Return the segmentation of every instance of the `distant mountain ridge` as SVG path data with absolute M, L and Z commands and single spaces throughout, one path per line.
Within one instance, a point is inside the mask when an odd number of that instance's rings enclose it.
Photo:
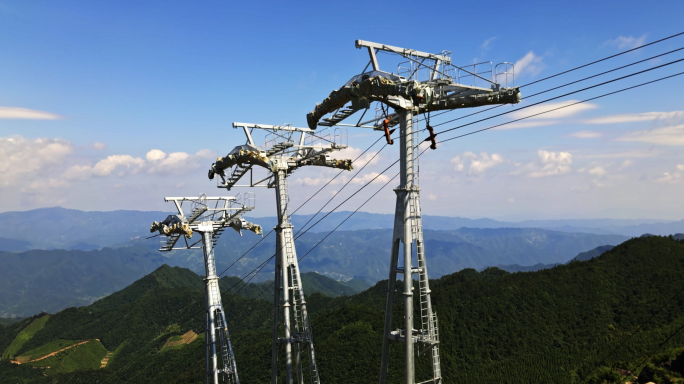
M 84 211 L 55 207 L 19 212 L 0 212 L 0 231 L 4 239 L 0 239 L 0 250 L 20 252 L 31 249 L 69 249 L 88 250 L 125 245 L 134 240 L 149 237 L 149 223 L 165 218 L 169 212 L 124 210 L 103 212 L 99 211 Z M 539 228 L 563 232 L 605 234 L 617 234 L 634 237 L 647 233 L 666 235 L 677 233 L 684 233 L 684 221 L 595 219 L 549 220 L 529 220 L 518 222 L 499 221 L 485 218 L 477 219 L 424 215 L 423 220 L 424 230 L 457 230 L 461 228 Z M 393 215 L 357 212 L 337 230 L 349 230 L 393 229 Z M 350 212 L 334 212 L 310 230 L 311 233 L 329 232 L 348 216 Z M 296 215 L 291 218 L 296 231 L 301 229 L 313 215 Z M 275 217 L 256 217 L 251 219 L 265 228 L 273 228 L 276 223 Z M 319 214 L 314 222 L 324 214 Z
M 13 316 L 25 317 L 44 310 L 50 312 L 71 306 L 82 306 L 124 287 L 163 264 L 188 268 L 200 274 L 204 271 L 203 258 L 200 250 L 163 253 L 157 251 L 158 239 L 142 240 L 132 246 L 89 251 L 69 250 L 35 250 L 22 253 L 0 252 L 0 299 L 0 316 L 9 317 Z M 618 244 L 628 238 L 618 235 L 575 234 L 527 228 L 476 229 L 464 228 L 454 231 L 424 231 L 424 239 L 429 263 L 428 268 L 429 276 L 435 278 L 467 268 L 479 269 L 494 265 L 530 265 L 566 262 L 579 253 L 607 244 Z M 306 255 L 300 262 L 302 273 L 315 272 L 338 280 L 349 288 L 358 290 L 387 277 L 389 267 L 387 262 L 391 243 L 391 230 L 337 231 L 312 250 L 327 233 L 308 233 L 297 240 L 297 251 L 300 258 Z M 247 275 L 275 252 L 274 236 L 263 238 L 249 234 L 242 237 L 230 230 L 216 245 L 217 270 L 228 274 L 228 280 Z M 271 262 L 252 281 L 261 282 L 273 278 L 273 265 Z M 226 269 L 239 257 L 254 246 L 252 251 L 230 269 Z M 349 294 L 335 287 L 336 291 L 326 291 L 327 295 Z M 324 283 L 320 290 L 326 289 Z
M 523 266 L 518 264 L 508 265 L 496 265 L 495 267 L 510 273 L 523 272 L 532 272 L 552 268 L 563 264 L 559 263 L 547 264 L 539 263 L 531 266 Z M 586 261 L 599 256 L 605 252 L 609 251 L 615 247 L 611 245 L 603 245 L 588 251 L 579 253 L 579 254 L 568 262 L 568 263 L 576 261 Z M 674 239 L 679 240 L 676 236 Z M 487 269 L 485 267 L 481 270 Z

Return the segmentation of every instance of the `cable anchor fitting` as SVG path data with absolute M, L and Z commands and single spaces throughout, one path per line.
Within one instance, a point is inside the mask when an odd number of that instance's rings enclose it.
M 423 141 L 426 142 L 430 141 L 431 142 L 430 147 L 433 151 L 437 148 L 436 137 L 437 136 L 434 132 L 434 128 L 428 125 L 426 127 L 430 135 Z
M 390 120 L 386 118 L 383 122 L 383 127 L 386 140 L 388 145 L 393 145 L 393 139 L 390 137 L 394 130 L 390 131 L 389 128 L 389 124 Z
M 429 107 L 428 105 L 427 115 L 425 121 L 426 119 L 426 128 L 428 131 L 430 135 L 423 141 L 426 142 L 430 141 L 431 142 L 430 147 L 434 151 L 437 147 L 436 140 L 435 140 L 437 135 L 434 133 L 434 129 L 430 125 L 430 114 Z

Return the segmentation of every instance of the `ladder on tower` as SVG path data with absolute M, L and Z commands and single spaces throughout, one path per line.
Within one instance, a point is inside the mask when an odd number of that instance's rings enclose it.
M 355 113 L 359 109 L 354 109 L 351 107 L 347 107 L 339 110 L 332 115 L 332 117 L 324 119 L 317 125 L 331 127 L 336 125 L 348 117 Z
M 418 262 L 419 280 L 419 294 L 421 321 L 421 329 L 419 333 L 419 339 L 426 347 L 424 351 L 429 351 L 431 355 L 431 360 L 433 375 L 433 379 L 423 382 L 424 383 L 441 383 L 441 369 L 439 353 L 439 339 L 437 317 L 435 313 L 431 313 L 429 309 L 430 301 L 429 296 L 430 292 L 427 271 L 427 266 L 424 249 L 422 227 L 422 215 L 420 211 L 419 200 L 419 191 L 415 190 L 409 202 L 413 237 L 416 242 L 416 253 Z
M 223 186 L 229 190 L 234 185 L 239 181 L 241 177 L 245 175 L 252 167 L 251 164 L 246 166 L 242 164 L 237 164 L 234 169 L 229 178 L 225 182 Z
M 164 243 L 160 248 L 160 251 L 170 251 L 174 246 L 181 235 L 177 233 L 172 233 L 172 234 L 166 237 L 166 241 Z M 164 237 L 163 235 L 162 238 Z
M 223 366 L 223 372 L 227 374 L 229 377 L 233 375 L 232 364 L 231 365 L 232 360 L 229 349 L 228 342 L 227 328 L 224 320 L 224 316 L 223 312 L 219 308 L 215 312 L 216 326 L 216 330 L 219 335 L 220 347 L 221 354 Z

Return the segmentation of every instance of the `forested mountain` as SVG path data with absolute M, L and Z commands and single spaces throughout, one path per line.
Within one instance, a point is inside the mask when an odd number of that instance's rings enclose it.
M 615 247 L 611 245 L 603 245 L 605 246 L 600 246 L 596 248 L 589 251 L 580 253 L 576 257 L 571 260 L 573 261 L 584 261 L 589 260 L 595 257 L 599 256 L 605 252 L 610 250 Z
M 684 340 L 684 301 L 681 294 L 681 282 L 684 278 L 684 243 L 661 237 L 634 238 L 588 261 L 576 261 L 538 272 L 509 274 L 493 267 L 480 272 L 468 269 L 431 281 L 434 308 L 439 317 L 442 367 L 445 382 L 489 383 L 576 383 L 583 379 L 588 383 L 617 382 L 630 373 L 665 383 L 665 374 L 676 379 Z M 113 355 L 106 368 L 78 370 L 70 373 L 30 368 L 28 364 L 16 365 L 5 360 L 0 363 L 0 382 L 61 383 L 90 383 L 94 382 L 163 383 L 203 382 L 203 342 L 197 341 L 173 350 L 163 349 L 168 339 L 191 330 L 200 331 L 203 324 L 203 296 L 187 273 L 177 268 L 164 268 L 126 288 L 87 307 L 67 309 L 52 316 L 13 355 L 45 350 L 57 340 L 80 341 L 99 339 L 103 347 Z M 386 286 L 386 280 L 359 294 L 334 298 L 312 293 L 308 298 L 321 379 L 327 383 L 364 383 L 377 381 Z M 242 383 L 268 382 L 270 360 L 271 304 L 269 300 L 253 299 L 229 293 L 223 295 Z M 0 349 L 5 350 L 20 331 L 37 320 L 30 318 L 0 329 Z M 390 382 L 401 382 L 402 349 L 397 345 L 392 348 Z M 427 357 L 419 356 L 417 372 L 423 376 L 427 368 Z M 402 307 L 400 297 L 395 305 L 396 328 L 400 327 Z M 64 360 L 73 361 L 79 346 L 64 354 Z M 92 346 L 87 358 L 102 354 L 94 342 Z

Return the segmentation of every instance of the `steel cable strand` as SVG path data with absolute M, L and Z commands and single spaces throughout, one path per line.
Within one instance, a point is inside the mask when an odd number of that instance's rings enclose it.
M 551 79 L 595 64 L 620 56 L 646 47 L 671 39 L 679 36 L 684 35 L 684 31 L 655 41 L 620 53 L 616 54 L 585 64 L 567 70 L 520 86 L 519 88 L 521 88 Z M 450 121 L 451 122 L 458 120 L 502 106 L 501 104 L 496 106 L 492 107 L 466 115 Z M 433 115 L 433 117 L 447 113 L 457 111 L 455 110 L 447 110 Z M 670 52 L 663 54 L 664 55 L 674 52 L 675 51 L 670 51 Z M 663 56 L 659 55 L 652 58 Z M 424 120 L 418 120 L 423 122 Z
M 639 331 L 647 324 L 676 298 L 680 297 L 681 294 L 684 293 L 684 287 L 669 299 L 645 321 L 642 323 L 627 336 L 618 346 L 613 349 L 606 355 L 586 374 L 580 379 L 581 382 L 585 381 L 588 376 L 592 373 L 600 366 L 614 353 L 621 348 L 628 341 Z
M 498 117 L 525 109 L 551 101 L 574 94 L 595 88 L 638 75 L 658 69 L 684 61 L 684 58 L 678 60 L 672 61 L 661 65 L 620 77 L 604 82 L 587 87 L 554 97 L 509 111 L 495 115 L 472 122 L 455 127 L 436 132 L 435 135 L 451 131 L 475 124 L 484 121 L 497 117 Z
M 244 285 L 228 299 L 232 300 L 244 287 L 248 285 L 251 281 L 276 255 L 274 254 L 265 261 L 260 264 L 237 282 L 226 290 L 222 291 L 221 295 L 228 293 L 242 281 Z M 217 276 L 219 277 L 224 274 L 227 270 L 235 264 L 273 232 L 275 230 L 271 230 L 268 234 L 263 237 L 255 244 L 227 268 Z M 297 208 L 293 213 L 294 214 L 306 204 L 315 196 L 319 193 L 336 178 L 344 172 L 342 170 L 322 187 Z M 380 141 L 385 136 L 381 136 L 357 157 L 354 161 L 358 160 L 362 156 Z M 195 318 L 194 317 L 206 310 L 204 309 L 189 317 L 182 325 L 184 326 Z M 132 364 L 138 360 L 135 359 L 122 368 L 119 372 L 123 371 Z M 116 374 L 116 373 L 105 381 L 105 383 L 111 380 Z M 245 283 L 244 279 L 248 276 L 253 275 Z M 181 310 L 187 309 L 188 305 L 185 305 Z M 204 330 L 206 327 L 206 321 L 203 328 Z M 195 304 L 194 300 L 190 305 Z M 281 247 L 281 252 L 283 248 Z
M 640 47 L 611 56 L 608 57 L 579 67 L 574 68 L 570 70 L 559 73 L 548 77 L 543 79 L 538 80 L 534 82 L 526 84 L 522 86 L 521 87 L 529 85 L 543 81 L 569 72 L 597 63 L 629 52 L 650 45 L 681 35 L 684 34 L 684 32 L 678 34 L 647 44 Z M 576 104 L 584 102 L 598 98 L 603 97 L 621 92 L 639 87 L 645 85 L 653 83 L 684 74 L 684 72 L 683 72 L 673 75 L 665 77 L 652 81 L 640 84 L 635 86 L 622 89 L 621 90 L 609 93 L 594 98 L 588 99 L 574 104 Z M 476 133 L 491 129 L 500 126 L 508 124 L 517 121 L 518 121 L 535 116 L 540 114 L 536 114 L 531 116 L 530 116 L 514 120 L 514 121 L 509 122 L 489 127 L 462 135 L 461 135 L 444 140 L 438 142 L 442 143 L 456 139 Z M 117 372 L 112 376 L 108 379 L 104 381 L 105 383 L 109 381 L 113 378 L 116 373 L 123 371 L 131 364 L 137 360 L 135 360 L 125 366 L 124 368 Z M 461 125 L 461 127 L 457 127 L 449 129 L 448 131 L 458 129 L 462 127 Z M 535 105 L 540 104 L 549 100 L 553 100 L 554 99 L 549 99 L 542 102 L 536 103 L 535 104 Z M 569 106 L 565 106 L 554 109 L 554 110 L 559 109 L 561 109 L 572 105 L 567 105 Z M 309 229 L 316 225 L 320 221 L 326 217 L 324 217 L 313 225 Z M 591 88 L 595 87 L 606 84 L 604 83 L 600 84 L 599 84 L 592 87 Z M 473 114 L 475 114 L 480 113 L 486 111 L 486 110 L 482 110 L 484 111 L 479 111 Z M 267 260 L 269 261 L 274 257 L 276 256 L 274 254 L 273 256 Z M 541 114 L 553 111 L 553 110 L 549 111 L 548 111 L 540 113 Z M 462 117 L 460 118 L 464 118 L 469 116 L 471 115 L 467 115 Z M 498 106 L 491 108 L 487 109 L 487 110 L 492 109 L 498 107 Z M 257 296 L 257 298 L 263 294 L 263 290 L 262 293 Z M 316 193 L 320 192 L 325 186 L 318 191 Z M 373 145 L 379 141 L 381 139 L 378 139 Z M 399 160 L 392 164 L 392 165 L 396 164 Z M 422 154 L 427 150 L 423 150 L 424 151 L 420 153 Z M 297 210 L 303 206 L 303 204 L 297 209 Z M 450 111 L 445 111 L 444 113 L 448 112 L 452 112 Z M 264 265 L 268 263 L 267 262 L 261 264 L 263 264 Z M 439 133 L 442 133 L 447 131 L 443 131 Z M 380 175 L 376 176 L 376 178 L 382 174 L 382 172 Z M 496 116 L 492 116 L 495 117 L 500 116 L 498 115 Z M 638 72 L 641 73 L 646 71 L 641 71 L 643 72 Z M 575 93 L 580 91 L 575 91 L 577 92 L 572 92 Z M 342 173 L 340 171 L 340 173 L 338 175 Z M 327 186 L 329 183 L 325 185 Z M 308 202 L 311 198 L 309 198 Z M 306 232 L 302 234 L 302 235 L 306 233 Z M 221 273 L 225 273 L 225 271 Z M 680 328 L 677 332 L 679 332 Z M 251 277 L 250 280 L 248 281 L 251 281 Z M 482 121 L 484 120 L 479 120 Z M 363 188 L 366 186 L 362 187 Z
M 658 58 L 666 55 L 671 54 L 684 49 L 683 47 L 665 53 L 650 57 L 646 59 L 642 60 L 629 64 L 616 68 L 594 75 L 590 76 L 568 83 L 539 92 L 533 94 L 520 99 L 523 100 L 528 99 L 532 97 L 568 86 L 574 84 L 596 77 L 603 75 L 622 69 Z M 497 108 L 504 106 L 503 103 L 502 105 L 498 105 L 457 118 L 440 123 L 434 125 L 433 127 L 442 125 L 484 112 Z M 444 111 L 446 112 L 457 111 L 455 110 L 451 110 L 449 111 Z M 436 114 L 435 116 L 440 114 Z
M 684 74 L 684 72 L 679 73 L 651 81 L 634 86 L 625 88 L 617 91 L 608 93 L 600 96 L 582 101 L 577 103 L 580 103 L 599 98 L 629 90 L 660 81 Z M 478 130 L 472 132 L 447 139 L 439 142 L 441 143 L 446 142 L 470 135 L 504 125 L 536 116 L 541 114 L 546 113 L 553 111 L 553 110 L 549 110 L 541 113 L 528 116 L 512 121 L 489 127 Z M 116 373 L 126 370 L 125 369 L 138 359 L 134 359 L 122 369 Z M 261 264 L 261 269 L 276 255 L 273 255 L 265 262 Z M 383 172 L 376 176 L 373 180 L 383 174 L 383 173 L 390 168 L 388 166 Z M 565 108 L 572 105 L 567 105 L 554 109 L 555 110 Z M 316 224 L 325 218 L 324 216 L 322 219 L 312 225 L 309 229 L 313 228 Z M 107 382 L 117 374 L 113 373 L 115 374 L 105 381 L 105 383 Z M 253 301 L 257 298 L 261 296 L 265 291 L 265 290 L 256 297 Z M 194 316 L 184 323 L 185 324 L 194 318 Z M 400 160 L 396 160 L 390 167 L 398 162 Z M 427 148 L 421 152 L 421 154 L 426 152 Z M 361 188 L 361 189 L 365 188 L 370 182 Z M 272 286 L 272 283 L 266 290 Z M 237 317 L 236 315 L 231 321 Z M 256 268 L 252 271 L 254 271 L 258 268 Z
M 343 224 L 356 213 L 364 206 L 391 182 L 400 174 L 398 173 L 388 181 L 369 198 L 365 201 L 332 230 L 322 239 L 310 249 L 300 258 L 297 260 L 300 261 L 303 259 L 311 252 L 315 249 L 326 239 L 333 233 Z M 274 285 L 274 282 L 269 285 L 248 303 L 247 308 L 253 303 Z M 235 319 L 239 317 L 245 311 L 243 310 L 231 318 L 231 322 Z
M 272 229 L 256 243 L 250 248 L 219 274 L 216 276 L 220 277 L 239 261 L 243 258 L 260 243 L 267 237 L 271 235 L 275 231 Z M 342 170 L 332 178 L 324 185 L 317 191 L 313 194 L 292 213 L 293 215 L 319 193 L 328 185 L 345 171 Z M 382 137 L 380 137 L 358 156 L 352 161 L 356 161 L 378 143 Z
M 442 143 L 484 131 L 509 124 L 532 117 L 540 115 L 558 110 L 576 105 L 608 96 L 654 83 L 684 74 L 684 72 L 678 73 L 650 81 L 611 92 L 605 94 L 580 101 L 542 112 L 500 124 L 491 126 L 447 139 L 439 141 L 438 143 Z M 459 129 L 460 127 L 449 129 L 450 130 Z
M 299 234 L 323 209 L 330 203 L 331 203 L 334 198 L 338 196 L 355 177 L 359 175 L 361 171 L 374 160 L 377 155 L 388 145 L 386 144 L 372 156 L 354 175 L 354 176 L 347 181 L 337 193 L 330 198 L 317 212 L 313 215 L 309 219 L 300 229 L 295 235 L 295 236 Z
M 474 131 L 469 133 L 444 140 L 438 143 L 442 143 L 473 134 L 511 123 L 530 118 L 557 110 L 569 107 L 573 105 L 582 103 L 599 98 L 622 92 L 628 90 L 676 76 L 684 74 L 684 72 L 655 80 L 609 93 L 568 105 L 535 114 L 530 115 L 508 122 Z M 398 159 L 374 178 L 371 182 L 388 170 L 392 166 L 399 162 L 399 159 Z M 428 148 L 425 148 L 419 155 L 419 157 L 426 152 Z M 354 195 L 352 195 L 334 209 L 337 208 Z M 313 224 L 309 229 L 319 223 L 317 222 Z M 305 234 L 307 232 L 303 232 L 298 238 Z M 365 186 L 358 190 L 355 194 L 365 187 Z M 327 215 L 320 219 L 323 220 Z M 271 258 L 276 256 L 274 254 Z M 415 147 L 419 149 L 419 146 Z M 334 212 L 334 210 L 328 213 Z
M 643 364 L 649 359 L 678 333 L 683 329 L 684 329 L 684 324 L 681 326 L 666 338 L 662 343 L 652 350 L 650 354 L 645 358 L 640 361 L 632 370 L 631 372 L 633 372 L 640 368 L 642 364 Z M 621 379 L 620 383 L 623 383 L 627 376 L 626 376 Z

